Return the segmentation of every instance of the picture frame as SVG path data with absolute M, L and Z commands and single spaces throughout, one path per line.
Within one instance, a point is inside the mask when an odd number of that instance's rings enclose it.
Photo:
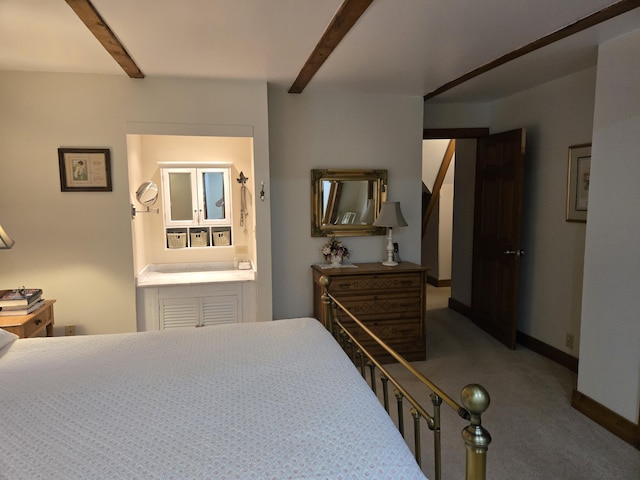
M 108 148 L 58 148 L 58 153 L 60 178 L 61 192 L 108 192 L 112 191 L 110 152 Z
M 586 223 L 588 206 L 588 198 L 590 177 L 591 151 L 591 143 L 569 146 L 567 184 L 566 213 L 566 221 L 573 222 L 581 222 Z

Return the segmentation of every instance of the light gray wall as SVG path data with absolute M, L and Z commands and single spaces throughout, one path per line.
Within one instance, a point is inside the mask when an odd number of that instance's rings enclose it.
M 56 335 L 65 324 L 76 324 L 78 333 L 105 333 L 135 331 L 135 290 L 130 209 L 131 189 L 128 183 L 126 132 L 128 122 L 147 122 L 162 126 L 177 124 L 185 127 L 181 134 L 192 134 L 195 127 L 202 132 L 221 125 L 243 126 L 253 131 L 257 183 L 264 178 L 268 189 L 269 163 L 267 116 L 267 89 L 265 83 L 172 79 L 131 80 L 124 76 L 0 72 L 0 218 L 0 222 L 17 242 L 12 250 L 0 250 L 0 285 L 4 288 L 24 286 L 43 288 L 45 297 L 58 299 L 55 307 Z M 107 147 L 111 149 L 113 192 L 60 192 L 57 147 L 69 147 Z M 259 289 L 261 312 L 271 319 L 270 231 L 270 206 L 268 197 L 265 202 L 256 202 L 256 220 L 259 239 L 261 227 L 266 234 L 258 246 L 258 282 L 262 265 L 264 287 Z
M 582 328 L 578 390 L 636 424 L 640 405 L 640 291 L 639 287 L 640 255 L 637 250 L 640 243 L 640 103 L 639 97 L 640 73 L 640 29 L 601 45 L 599 52 L 595 110 L 584 272 L 584 293 L 582 301 Z
M 313 313 L 311 265 L 323 261 L 319 250 L 326 239 L 310 237 L 311 209 L 311 186 L 310 173 L 312 168 L 375 168 L 388 170 L 389 200 L 399 201 L 408 226 L 394 230 L 394 239 L 399 243 L 401 256 L 404 261 L 420 262 L 421 206 L 422 102 L 421 97 L 367 95 L 361 94 L 335 94 L 308 92 L 298 95 L 288 94 L 285 89 L 269 86 L 269 116 L 272 193 L 273 306 L 275 319 L 308 315 Z M 385 255 L 385 236 L 368 237 L 343 237 L 343 241 L 353 253 L 351 259 L 353 263 L 381 261 Z
M 471 303 L 473 233 L 474 210 L 476 149 L 477 143 L 476 139 L 457 139 L 456 144 L 456 156 L 453 209 L 452 250 L 451 297 L 461 304 L 469 307 Z

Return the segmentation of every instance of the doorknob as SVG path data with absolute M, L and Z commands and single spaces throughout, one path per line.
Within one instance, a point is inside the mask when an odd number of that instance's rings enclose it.
M 521 257 L 524 253 L 524 251 L 522 250 L 506 250 L 502 253 L 504 253 L 504 255 L 515 255 L 517 259 L 518 258 Z

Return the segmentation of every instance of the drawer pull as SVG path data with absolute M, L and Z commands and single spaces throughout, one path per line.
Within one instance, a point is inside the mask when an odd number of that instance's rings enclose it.
M 36 318 L 35 321 L 36 326 L 40 325 L 42 322 L 43 321 L 39 318 Z
M 351 287 L 351 283 L 339 283 L 339 287 L 342 288 L 347 288 Z

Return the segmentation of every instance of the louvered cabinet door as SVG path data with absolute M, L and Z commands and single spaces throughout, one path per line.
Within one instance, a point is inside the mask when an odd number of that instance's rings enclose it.
M 187 327 L 194 327 L 198 325 L 200 318 L 200 310 L 198 298 L 192 297 L 188 298 L 165 298 L 159 300 L 159 308 L 160 328 L 163 329 Z
M 139 331 L 159 330 L 172 328 L 191 327 L 199 327 L 211 325 L 257 321 L 255 281 L 243 281 L 241 282 L 219 282 L 202 284 L 176 285 L 164 285 L 156 288 L 150 287 L 138 288 L 136 304 L 137 324 Z
M 239 301 L 238 296 L 232 295 L 222 295 L 218 296 L 204 297 L 200 299 L 201 303 L 201 317 L 199 326 L 213 325 L 238 322 L 239 316 Z
M 237 295 L 221 295 L 219 296 L 175 298 L 165 298 L 159 300 L 160 329 L 190 327 L 198 327 L 238 322 L 239 316 L 239 300 Z

